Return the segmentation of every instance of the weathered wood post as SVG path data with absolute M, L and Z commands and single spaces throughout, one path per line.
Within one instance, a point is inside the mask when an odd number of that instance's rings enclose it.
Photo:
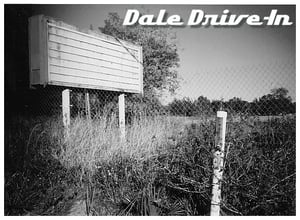
M 63 120 L 63 124 L 65 128 L 66 133 L 67 135 L 69 134 L 70 118 L 70 90 L 68 89 L 66 89 L 62 91 L 62 108 Z
M 122 142 L 125 141 L 125 96 L 124 94 L 120 94 L 119 97 L 119 123 L 120 133 L 120 137 Z
M 87 90 L 85 90 L 85 107 L 86 115 L 87 119 L 91 119 L 90 103 L 89 94 Z
M 225 140 L 226 124 L 227 112 L 223 111 L 217 111 L 216 127 L 215 148 L 213 154 L 213 169 L 212 190 L 211 206 L 210 215 L 213 216 L 219 216 L 220 214 L 221 191 L 221 184 L 223 172 L 224 166 L 223 168 L 224 158 Z

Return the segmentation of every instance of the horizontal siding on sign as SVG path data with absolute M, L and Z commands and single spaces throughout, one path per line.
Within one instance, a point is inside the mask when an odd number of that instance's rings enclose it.
M 133 54 L 138 55 L 138 49 L 130 48 L 126 49 L 121 45 L 119 43 L 113 42 L 108 42 L 107 40 L 103 40 L 99 38 L 72 30 L 67 30 L 57 26 L 53 27 L 49 26 L 49 33 L 53 35 L 61 36 L 65 38 L 70 39 L 81 42 L 84 42 L 93 45 L 111 50 L 120 52 L 124 54 L 128 54 L 128 50 L 130 50 Z
M 139 80 L 139 76 L 138 73 L 127 72 L 120 70 L 108 68 L 103 68 L 103 66 L 98 66 L 93 64 L 82 62 L 75 61 L 62 59 L 58 59 L 57 57 L 50 56 L 49 58 L 49 62 L 50 66 L 60 66 L 72 69 L 79 69 L 88 71 L 92 72 L 96 72 L 100 74 L 107 75 L 111 75 L 116 77 L 132 79 Z
M 140 47 L 131 46 L 127 47 L 116 41 L 111 41 L 83 33 L 73 30 L 69 30 L 63 27 L 56 26 L 53 24 L 48 24 L 48 50 L 49 80 L 50 84 L 67 85 L 75 85 L 84 88 L 95 88 L 120 91 L 141 92 L 141 76 Z
M 98 79 L 94 79 L 82 77 L 65 75 L 52 73 L 52 81 L 56 82 L 64 82 L 72 84 L 83 85 L 88 85 L 98 87 L 96 86 L 102 87 L 113 88 L 122 90 L 126 90 L 137 91 L 139 90 L 138 86 L 129 84 L 125 84 L 107 81 L 105 81 Z
M 116 60 L 116 58 L 107 59 L 103 59 L 103 55 L 102 57 L 101 54 L 96 53 L 85 50 L 59 44 L 51 42 L 48 43 L 49 50 L 53 50 L 59 52 L 68 53 L 66 54 L 76 55 L 80 57 L 88 58 L 92 59 L 97 60 L 97 63 L 102 66 L 118 68 L 118 69 L 130 71 L 134 72 L 138 72 L 140 67 L 136 64 L 128 63 L 128 61 L 124 60 Z
M 50 66 L 49 70 L 51 74 L 54 73 L 64 75 L 71 75 L 75 77 L 81 77 L 95 79 L 100 79 L 103 81 L 107 81 L 118 82 L 126 84 L 131 84 L 138 85 L 139 83 L 140 82 L 136 79 L 126 78 L 122 78 L 118 76 L 116 76 L 105 74 L 100 73 L 95 71 L 89 70 L 80 69 L 74 68 L 65 67 L 62 65 L 50 65 Z
M 119 58 L 130 62 L 131 60 L 131 64 L 137 64 L 138 54 L 134 55 L 127 52 L 127 53 L 111 50 L 107 48 L 101 47 L 98 45 L 93 45 L 93 44 L 71 39 L 64 37 L 50 34 L 49 37 L 49 42 L 51 42 L 58 43 L 62 45 L 71 46 L 75 48 L 83 49 L 89 51 L 97 53 L 103 56 L 103 59 Z
M 102 62 L 95 58 L 91 57 L 76 55 L 64 52 L 53 50 L 49 50 L 49 57 L 50 59 L 53 58 L 61 60 L 70 61 L 80 64 L 87 64 L 100 67 L 103 68 L 103 71 L 118 71 L 119 74 L 126 74 L 128 73 L 130 75 L 139 75 L 139 73 L 136 68 L 134 71 L 131 69 L 127 69 L 126 66 L 122 66 L 121 69 L 119 65 L 111 65 L 113 64 L 107 65 L 103 65 L 103 62 Z

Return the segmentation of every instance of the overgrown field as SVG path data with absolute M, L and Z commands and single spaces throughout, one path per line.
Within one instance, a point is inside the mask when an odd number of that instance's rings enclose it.
M 30 118 L 16 117 L 12 119 L 6 119 L 5 130 L 5 215 L 69 215 L 71 207 L 78 200 L 85 202 L 85 214 L 92 215 L 208 215 L 210 208 L 212 165 L 212 150 L 214 146 L 215 120 L 197 121 L 190 123 L 183 123 L 175 118 L 159 117 L 136 119 L 127 127 L 126 142 L 120 140 L 116 117 L 98 117 L 88 120 L 79 117 L 72 120 L 69 132 L 64 132 L 60 118 Z M 295 133 L 296 125 L 294 118 L 282 118 L 264 122 L 244 119 L 238 122 L 228 121 L 226 140 L 227 151 L 225 161 L 224 180 L 222 184 L 222 202 L 221 206 L 223 215 L 295 215 L 296 145 Z

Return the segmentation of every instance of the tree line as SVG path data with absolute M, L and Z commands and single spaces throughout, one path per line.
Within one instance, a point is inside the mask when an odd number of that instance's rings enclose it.
M 203 96 L 199 96 L 196 100 L 189 99 L 191 98 L 176 99 L 170 103 L 167 107 L 167 111 L 172 115 L 183 116 L 192 116 L 211 115 L 215 114 L 219 110 L 224 110 L 232 114 L 241 114 L 258 115 L 262 116 L 267 115 L 275 115 L 294 114 L 296 111 L 296 104 L 288 94 L 288 90 L 284 88 L 273 88 L 270 93 L 259 98 L 254 99 L 252 102 L 249 102 L 237 97 L 232 98 L 227 101 L 219 100 L 213 100 L 211 101 L 207 98 Z

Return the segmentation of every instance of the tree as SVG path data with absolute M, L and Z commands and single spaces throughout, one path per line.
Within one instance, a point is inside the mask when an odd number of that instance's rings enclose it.
M 292 99 L 288 96 L 287 97 L 288 91 L 286 88 L 280 87 L 281 88 L 277 88 L 271 89 L 271 95 L 275 98 L 277 99 L 286 98 L 290 100 Z
M 194 101 L 195 109 L 194 115 L 200 116 L 203 115 L 210 115 L 212 111 L 211 107 L 211 103 L 209 99 L 208 98 L 203 96 L 199 96 L 195 102 Z
M 179 65 L 179 57 L 177 52 L 176 39 L 168 29 L 160 29 L 157 27 L 129 26 L 122 26 L 123 21 L 117 13 L 109 13 L 108 19 L 105 22 L 105 27 L 99 28 L 101 32 L 115 37 L 124 40 L 143 46 L 143 68 L 144 74 L 143 78 L 144 82 L 144 91 L 146 96 L 149 94 L 157 96 L 164 90 L 174 93 L 178 86 L 178 74 L 176 69 Z
M 292 100 L 290 96 L 288 96 L 288 91 L 286 88 L 280 87 L 282 88 L 275 88 L 271 90 L 271 93 L 263 96 L 257 101 L 256 100 L 256 105 L 258 109 L 259 114 L 264 115 L 277 115 L 282 114 L 295 113 L 295 105 L 296 104 L 292 103 Z
M 215 113 L 220 110 L 223 110 L 224 106 L 224 104 L 223 100 L 212 100 L 211 105 L 211 107 L 214 113 Z
M 247 101 L 242 100 L 242 99 L 237 97 L 233 97 L 233 98 L 229 100 L 225 103 L 226 107 L 226 108 L 229 112 L 236 113 L 242 113 L 247 112 L 247 110 L 249 106 Z
M 173 100 L 168 106 L 168 108 L 169 112 L 173 115 L 182 116 L 193 116 L 194 112 L 195 112 L 195 108 L 194 103 L 190 98 L 184 97 L 184 98 L 180 100 L 178 99 Z

